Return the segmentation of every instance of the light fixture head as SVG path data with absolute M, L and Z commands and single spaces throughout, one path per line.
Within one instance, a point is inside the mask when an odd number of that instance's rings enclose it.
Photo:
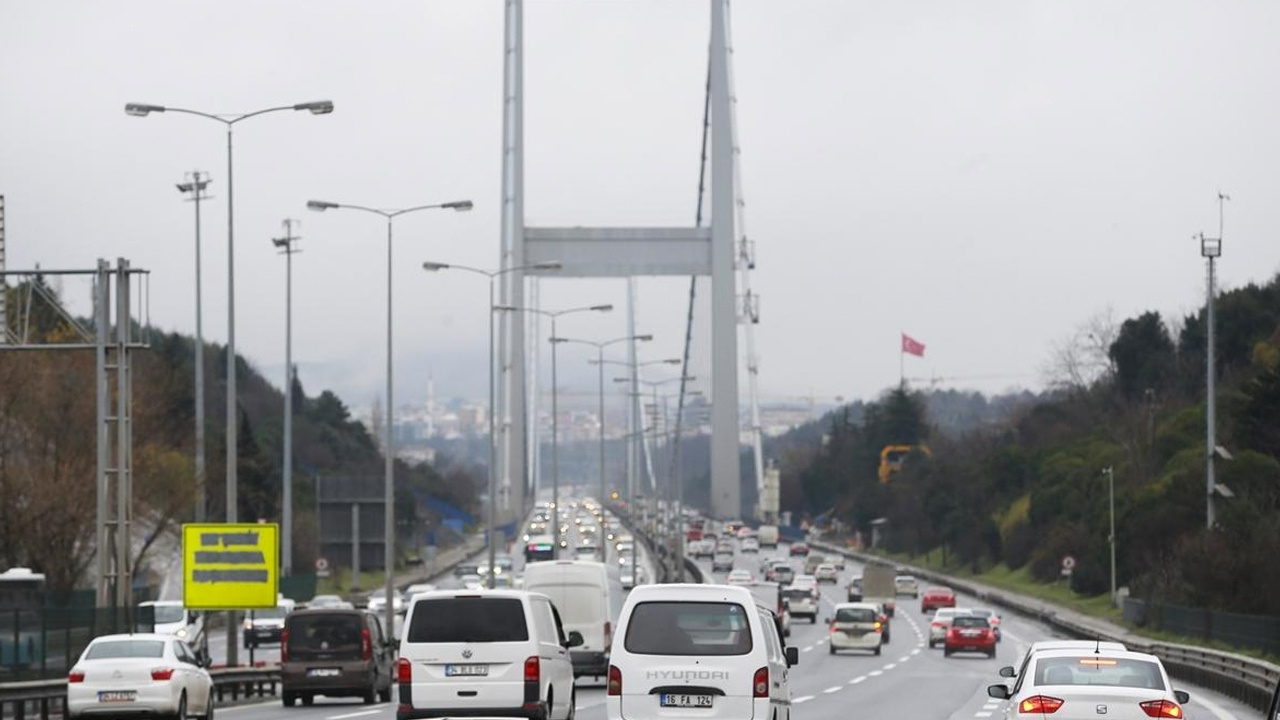
M 339 207 L 337 203 L 315 200 L 309 200 L 306 205 L 309 210 L 322 212 L 328 209 L 333 209 Z
M 334 109 L 333 101 L 323 100 L 296 104 L 292 108 L 297 111 L 307 110 L 316 115 L 331 114 Z
M 441 208 L 452 209 L 461 212 L 469 211 L 473 209 L 473 203 L 469 200 L 464 200 L 460 201 L 457 201 L 442 203 Z
M 452 266 L 445 263 L 432 262 L 428 261 L 422 263 L 423 270 L 431 271 L 433 272 L 448 269 Z
M 559 261 L 549 261 L 545 262 L 536 263 L 531 267 L 536 270 L 548 270 L 557 271 L 563 269 L 563 264 Z
M 644 334 L 631 337 L 634 341 L 647 342 L 652 341 L 654 336 L 651 334 Z
M 127 103 L 125 107 L 125 111 L 128 115 L 138 117 L 144 117 L 153 112 L 165 112 L 166 108 L 163 106 L 139 103 Z
M 1210 258 L 1215 258 L 1220 257 L 1222 241 L 1221 238 L 1210 238 L 1200 235 L 1201 247 L 1201 253 L 1203 257 Z
M 601 312 L 609 312 L 613 310 L 613 304 L 604 304 L 602 305 L 597 305 L 589 307 L 589 310 Z

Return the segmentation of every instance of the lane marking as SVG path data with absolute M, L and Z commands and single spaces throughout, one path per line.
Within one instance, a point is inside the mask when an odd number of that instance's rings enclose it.
M 325 720 L 347 720 L 347 719 L 375 714 L 381 711 L 380 709 L 371 709 L 361 711 L 325 717 Z M 387 706 L 384 703 L 382 707 Z
M 793 698 L 792 704 L 801 704 L 812 700 L 815 696 L 810 695 L 797 698 Z
M 868 676 L 870 677 L 874 677 L 879 676 L 883 674 L 883 670 L 874 670 L 870 672 L 869 671 Z
M 893 669 L 897 666 L 896 665 L 895 663 L 891 663 L 884 665 L 882 669 L 886 671 L 889 670 Z
M 852 679 L 849 683 L 851 685 L 857 684 L 862 682 L 866 680 L 868 676 L 859 676 Z
M 806 652 L 804 653 L 810 652 L 813 648 L 813 646 L 808 646 L 810 647 L 805 647 L 801 649 L 801 652 Z
M 906 655 L 899 658 L 898 662 L 903 663 L 907 662 L 910 658 L 910 655 Z
M 1192 703 L 1202 705 L 1206 708 L 1221 720 L 1236 720 L 1236 717 L 1230 712 L 1219 705 L 1204 698 L 1203 695 L 1198 695 L 1193 698 Z
M 981 712 L 976 712 L 974 716 L 979 718 L 986 717 L 990 717 L 992 714 L 992 712 L 983 711 Z
M 280 701 L 278 697 L 272 700 L 263 702 L 225 707 L 217 706 L 216 711 L 218 715 L 229 712 L 234 712 L 242 710 L 262 708 L 269 706 L 280 706 Z
M 833 686 L 822 691 L 825 694 L 829 694 L 843 690 L 842 686 Z
M 993 703 L 989 702 L 983 705 L 983 710 L 997 710 L 1000 706 L 998 702 Z
M 910 654 L 913 656 L 917 655 L 921 652 L 922 646 L 920 646 L 912 650 Z

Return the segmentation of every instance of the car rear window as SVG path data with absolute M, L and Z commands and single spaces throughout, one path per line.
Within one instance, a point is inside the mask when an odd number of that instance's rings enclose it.
M 359 658 L 362 653 L 363 627 L 360 615 L 353 613 L 338 612 L 291 615 L 287 620 L 289 653 L 299 659 L 323 653 L 326 657 L 348 657 Z
M 837 611 L 835 619 L 836 622 L 875 622 L 875 614 L 872 610 L 865 608 L 842 608 Z
M 523 603 L 518 598 L 495 598 L 463 597 L 422 600 L 416 603 L 407 638 L 409 642 L 430 643 L 512 642 L 528 641 L 529 635 Z
M 752 640 L 748 614 L 741 604 L 726 602 L 645 602 L 636 605 L 629 619 L 625 642 L 627 652 L 650 655 L 703 656 L 728 656 L 748 654 L 752 649 Z
M 117 640 L 115 641 L 106 641 L 93 644 L 88 650 L 85 659 L 138 658 L 159 658 L 164 656 L 164 642 L 159 640 Z
M 788 600 L 797 599 L 803 599 L 807 600 L 812 598 L 812 593 L 810 590 L 803 588 L 798 588 L 794 589 L 787 589 L 783 591 L 783 597 Z
M 1035 676 L 1035 685 L 1080 685 L 1128 687 L 1161 690 L 1166 689 L 1158 663 L 1136 659 L 1110 657 L 1095 654 L 1084 656 L 1053 657 L 1036 659 Z
M 958 616 L 953 619 L 952 623 L 953 627 L 962 628 L 968 627 L 971 628 L 977 628 L 988 627 L 989 623 L 985 618 L 970 615 L 966 616 Z

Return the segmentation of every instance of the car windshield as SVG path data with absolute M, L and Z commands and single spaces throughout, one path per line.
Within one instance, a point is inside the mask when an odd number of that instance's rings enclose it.
M 523 642 L 529 639 L 523 602 L 516 598 L 496 598 L 463 597 L 432 599 L 418 602 L 408 631 L 408 641 L 427 643 Z
M 94 643 L 88 649 L 84 658 L 88 660 L 130 658 L 161 658 L 164 654 L 164 641 L 158 640 L 127 640 L 113 640 Z
M 284 619 L 287 613 L 285 608 L 281 607 L 275 607 L 277 608 L 261 609 L 252 611 L 252 618 L 257 620 L 268 619 Z
M 154 622 L 158 624 L 165 623 L 177 623 L 185 620 L 185 610 L 182 606 L 166 605 L 154 605 Z
M 751 632 L 747 613 L 740 604 L 725 602 L 665 602 L 645 602 L 636 605 L 629 620 L 625 643 L 626 648 L 630 653 L 653 655 L 700 656 L 720 656 L 745 655 L 752 650 Z
M 810 590 L 802 588 L 788 588 L 783 591 L 783 597 L 788 600 L 797 599 L 808 599 L 812 598 L 812 594 Z
M 876 619 L 874 611 L 868 608 L 841 608 L 836 612 L 835 622 L 872 622 Z
M 1161 690 L 1166 689 L 1160 669 L 1156 663 L 1139 659 L 1117 658 L 1094 654 L 1086 656 L 1051 657 L 1036 659 L 1035 685 L 1076 685 L 1128 687 Z

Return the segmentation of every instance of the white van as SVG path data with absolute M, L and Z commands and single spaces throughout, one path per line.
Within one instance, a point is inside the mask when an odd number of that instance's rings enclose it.
M 772 613 L 758 605 L 749 590 L 740 586 L 676 584 L 639 586 L 629 594 L 620 614 L 618 632 L 622 642 L 613 649 L 608 679 L 606 709 L 609 720 L 644 718 L 715 720 L 747 718 L 790 720 L 789 667 L 798 663 L 798 648 L 785 648 Z
M 458 716 L 490 716 L 523 717 L 532 720 L 568 720 L 575 712 L 574 675 L 568 649 L 582 644 L 579 632 L 565 632 L 560 615 L 548 597 L 543 594 L 512 590 L 483 590 L 479 591 L 434 591 L 416 595 L 410 606 L 400 644 L 396 672 L 400 692 L 396 720 Z
M 147 601 L 139 604 L 140 608 L 153 608 L 153 633 L 174 636 L 194 647 L 198 646 L 198 637 L 204 633 L 204 618 L 201 613 L 185 608 L 183 601 Z
M 559 611 L 566 632 L 577 631 L 583 636 L 583 643 L 570 652 L 575 677 L 589 676 L 602 677 L 607 674 L 612 640 L 611 606 L 609 592 L 609 579 L 605 564 L 598 562 L 560 560 L 551 562 L 541 562 L 526 564 L 524 572 L 524 590 L 548 595 Z

